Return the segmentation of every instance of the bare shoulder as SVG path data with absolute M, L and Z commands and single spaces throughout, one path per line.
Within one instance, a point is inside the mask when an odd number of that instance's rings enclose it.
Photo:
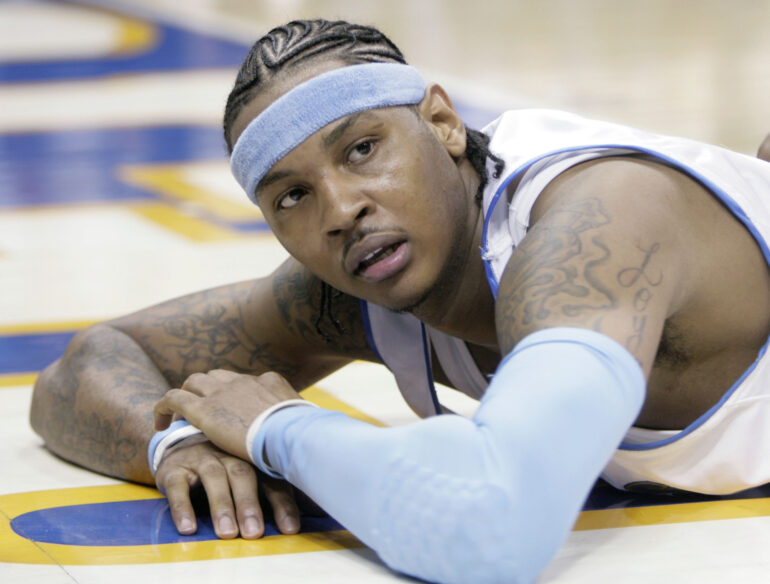
M 528 234 L 514 252 L 501 280 L 498 293 L 496 321 L 502 351 L 507 351 L 524 336 L 541 328 L 560 326 L 587 328 L 607 334 L 628 348 L 647 370 L 651 368 L 666 319 L 686 302 L 696 285 L 688 257 L 692 250 L 687 244 L 692 231 L 690 211 L 700 187 L 674 171 L 640 159 L 623 157 L 589 162 L 571 169 L 555 179 L 543 192 L 534 208 Z
M 108 324 L 128 334 L 138 342 L 173 386 L 177 385 L 192 373 L 220 368 L 247 373 L 259 373 L 269 370 L 281 373 L 297 387 L 303 387 L 354 359 L 374 358 L 367 345 L 360 308 L 357 300 L 330 290 L 298 263 L 290 258 L 268 277 L 226 285 L 177 298 L 112 321 Z

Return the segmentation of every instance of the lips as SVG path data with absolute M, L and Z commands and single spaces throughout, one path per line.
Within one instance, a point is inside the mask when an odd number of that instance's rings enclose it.
M 370 280 L 380 280 L 392 275 L 400 269 L 407 259 L 407 245 L 402 234 L 390 234 L 378 234 L 368 235 L 350 247 L 346 254 L 344 262 L 346 271 L 355 276 L 361 276 Z

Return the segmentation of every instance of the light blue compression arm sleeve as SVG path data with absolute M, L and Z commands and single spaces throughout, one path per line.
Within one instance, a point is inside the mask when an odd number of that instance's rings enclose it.
M 638 413 L 644 397 L 645 382 L 640 366 L 624 348 L 603 334 L 576 328 L 555 328 L 538 331 L 521 341 L 500 365 L 473 419 L 448 414 L 396 428 L 377 428 L 335 412 L 304 407 L 284 408 L 268 418 L 253 441 L 253 453 L 265 454 L 272 468 L 305 492 L 374 551 L 393 569 L 434 582 L 462 584 L 532 582 L 550 561 L 567 536 L 587 494 Z

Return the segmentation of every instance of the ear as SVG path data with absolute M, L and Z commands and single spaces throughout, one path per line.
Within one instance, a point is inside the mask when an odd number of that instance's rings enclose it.
M 418 111 L 441 143 L 443 144 L 450 155 L 456 159 L 462 157 L 466 150 L 466 130 L 465 125 L 453 105 L 450 99 L 443 88 L 437 84 L 430 84 L 427 89 L 424 98 L 417 106 Z

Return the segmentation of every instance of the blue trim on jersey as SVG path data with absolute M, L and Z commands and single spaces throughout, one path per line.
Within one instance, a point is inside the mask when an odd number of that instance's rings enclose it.
M 361 308 L 365 334 L 368 344 L 375 354 L 379 361 L 387 367 L 387 364 L 378 350 L 374 340 L 368 308 L 368 303 L 363 300 L 359 300 L 359 304 Z
M 484 259 L 488 243 L 488 230 L 491 216 L 502 194 L 513 179 L 521 175 L 533 165 L 547 158 L 572 152 L 595 151 L 609 149 L 643 153 L 672 166 L 700 183 L 722 202 L 742 223 L 749 231 L 760 247 L 767 263 L 770 267 L 770 249 L 767 243 L 743 210 L 726 192 L 691 168 L 679 161 L 657 151 L 633 145 L 623 144 L 599 144 L 574 147 L 554 151 L 540 156 L 515 169 L 501 184 L 492 199 L 485 219 L 482 237 L 482 258 L 490 287 L 496 300 L 499 284 L 493 272 L 490 261 Z M 663 440 L 642 444 L 621 443 L 619 449 L 636 451 L 649 450 L 667 445 L 683 438 L 703 425 L 730 397 L 752 371 L 770 346 L 770 338 L 768 338 L 754 362 L 722 397 L 717 403 L 679 433 Z
M 428 386 L 433 404 L 437 415 L 441 415 L 443 413 L 441 405 L 439 401 L 435 387 L 432 371 L 432 363 L 430 355 L 429 346 L 425 325 L 421 322 L 421 331 L 423 347 L 423 356 L 425 361 L 428 380 Z

